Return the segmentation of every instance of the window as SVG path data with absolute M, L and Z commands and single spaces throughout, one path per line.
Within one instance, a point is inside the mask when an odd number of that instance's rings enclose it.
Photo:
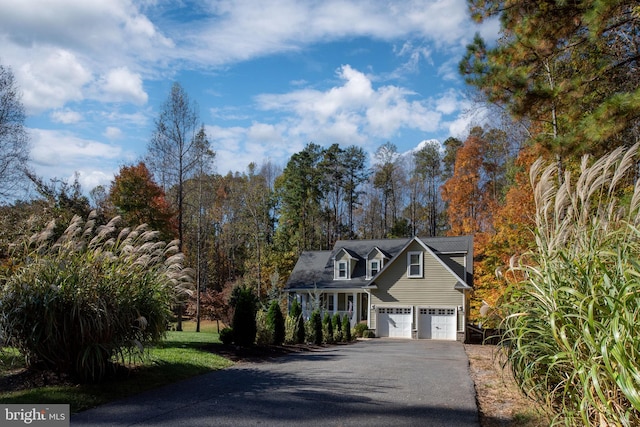
M 338 261 L 337 265 L 336 274 L 336 279 L 348 279 L 349 277 L 348 262 L 346 261 Z
M 423 278 L 423 252 L 409 252 L 407 258 L 407 276 L 410 278 Z
M 378 260 L 371 260 L 369 263 L 369 277 L 374 277 L 380 270 L 381 262 Z

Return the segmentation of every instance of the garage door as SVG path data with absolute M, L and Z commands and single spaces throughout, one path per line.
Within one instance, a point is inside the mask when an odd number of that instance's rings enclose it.
M 457 317 L 455 308 L 419 308 L 418 333 L 419 338 L 445 340 L 456 340 L 457 334 Z
M 412 318 L 412 308 L 402 307 L 379 307 L 377 314 L 377 335 L 381 337 L 407 338 L 411 338 Z

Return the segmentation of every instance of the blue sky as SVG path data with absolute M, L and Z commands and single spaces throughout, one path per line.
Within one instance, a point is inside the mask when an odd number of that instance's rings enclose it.
M 77 172 L 86 191 L 100 184 L 107 186 L 122 165 L 135 163 L 144 155 L 159 109 L 177 80 L 198 105 L 201 120 L 216 153 L 216 172 L 245 171 L 249 163 L 269 160 L 284 167 L 288 158 L 312 141 L 325 147 L 336 142 L 344 146 L 355 144 L 370 153 L 389 140 L 403 153 L 428 138 L 442 141 L 450 136 L 465 138 L 470 125 L 483 121 L 482 113 L 467 98 L 468 92 L 457 72 L 457 64 L 476 31 L 492 41 L 500 28 L 495 20 L 477 27 L 468 17 L 465 0 L 383 1 L 208 0 L 192 1 L 154 0 L 0 0 L 0 63 L 13 69 L 28 116 L 26 124 L 31 136 L 32 167 L 41 177 L 69 179 Z

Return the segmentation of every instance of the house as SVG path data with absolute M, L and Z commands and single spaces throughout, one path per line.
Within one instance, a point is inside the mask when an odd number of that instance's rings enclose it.
M 466 324 L 473 273 L 473 240 L 471 236 L 412 238 L 337 241 L 331 251 L 306 251 L 301 254 L 288 280 L 284 290 L 289 294 L 290 302 L 296 297 L 303 307 L 303 315 L 308 316 L 316 307 L 326 312 L 350 316 L 352 326 L 359 322 L 364 322 L 380 337 L 436 339 L 465 341 Z

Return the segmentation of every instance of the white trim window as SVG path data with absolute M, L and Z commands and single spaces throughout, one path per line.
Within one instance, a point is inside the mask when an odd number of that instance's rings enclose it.
M 373 277 L 380 271 L 382 264 L 381 260 L 377 259 L 373 259 L 369 261 L 369 278 Z
M 348 262 L 344 260 L 340 260 L 339 262 L 338 260 L 336 267 L 335 278 L 339 280 L 342 279 L 349 279 L 349 275 Z
M 424 269 L 423 268 L 423 259 L 424 253 L 421 251 L 412 251 L 407 253 L 407 278 L 422 278 Z

